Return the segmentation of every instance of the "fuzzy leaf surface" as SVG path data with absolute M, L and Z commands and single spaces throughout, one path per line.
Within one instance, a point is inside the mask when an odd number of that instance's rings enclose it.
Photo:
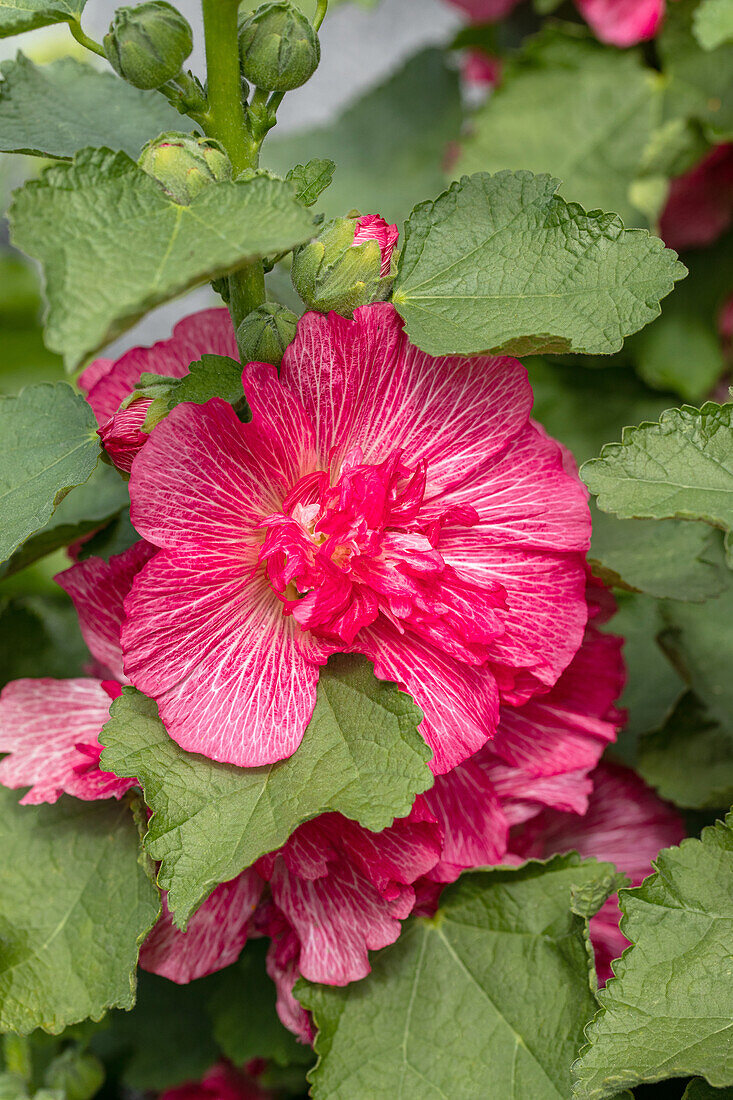
M 294 185 L 298 199 L 307 207 L 315 204 L 322 193 L 330 186 L 337 166 L 332 160 L 315 158 L 308 161 L 305 165 L 299 164 L 290 169 L 285 178 Z
M 678 847 L 663 850 L 655 862 L 658 871 L 637 888 L 621 891 L 620 902 L 624 917 L 620 926 L 633 945 L 615 965 L 615 976 L 599 994 L 601 1009 L 586 1030 L 588 1042 L 574 1068 L 577 1078 L 574 1095 L 579 1100 L 597 1100 L 614 1095 L 622 1088 L 669 1078 L 702 1075 L 716 1088 L 733 1084 L 733 1066 L 730 1053 L 733 1030 L 733 969 L 730 964 L 733 934 L 733 815 L 704 830 L 700 840 L 689 838 Z
M 288 250 L 312 234 L 312 217 L 296 199 L 291 184 L 262 175 L 205 187 L 187 207 L 170 201 L 160 186 L 125 153 L 85 149 L 69 164 L 56 165 L 17 192 L 11 211 L 14 239 L 19 248 L 40 261 L 45 271 L 47 301 L 46 339 L 49 346 L 63 354 L 67 368 L 71 371 L 153 307 L 264 254 Z
M 433 355 L 487 352 L 525 355 L 539 352 L 608 354 L 620 349 L 624 339 L 660 314 L 659 302 L 686 272 L 673 251 L 664 248 L 661 240 L 641 230 L 625 230 L 616 214 L 587 213 L 557 196 L 558 180 L 521 171 L 464 177 L 437 199 L 417 206 L 408 220 L 394 298 L 413 343 Z
M 698 519 L 729 532 L 733 523 L 733 404 L 720 405 L 708 401 L 699 409 L 687 406 L 666 411 L 657 423 L 624 428 L 621 443 L 606 444 L 599 457 L 583 465 L 581 475 L 590 491 L 596 495 L 599 508 L 623 518 L 682 519 Z
M 563 198 L 580 203 L 586 210 L 613 210 L 628 225 L 647 226 L 647 220 L 631 201 L 629 190 L 641 168 L 643 155 L 661 111 L 661 90 L 658 75 L 645 68 L 636 52 L 607 50 L 595 44 L 558 34 L 559 43 L 546 33 L 540 36 L 547 44 L 530 40 L 526 57 L 510 66 L 497 89 L 471 118 L 471 130 L 463 145 L 454 175 L 497 171 L 504 169 L 548 172 L 560 179 Z M 557 63 L 558 46 L 563 45 L 562 65 Z
M 337 811 L 376 832 L 408 813 L 416 795 L 431 786 L 432 776 L 426 762 L 431 754 L 417 730 L 422 715 L 409 696 L 374 676 L 371 665 L 360 657 L 333 658 L 321 672 L 315 710 L 299 749 L 289 759 L 267 766 L 245 769 L 218 763 L 181 749 L 167 734 L 153 702 L 129 687 L 111 708 L 111 718 L 102 733 L 104 767 L 118 775 L 135 776 L 141 780 L 148 806 L 154 811 L 145 844 L 151 857 L 162 862 L 158 880 L 169 892 L 168 903 L 181 927 L 217 884 L 232 879 L 261 856 L 281 846 L 300 823 L 326 811 Z
M 350 1100 L 354 1097 L 400 1096 L 401 1100 L 431 1100 L 460 1096 L 462 1100 L 527 1100 L 567 1100 L 571 1089 L 570 1064 L 582 1038 L 582 1028 L 596 1005 L 588 980 L 588 964 L 583 933 L 586 921 L 571 910 L 572 891 L 613 871 L 611 864 L 584 863 L 573 853 L 549 861 L 468 874 L 444 892 L 435 918 L 410 920 L 397 943 L 372 955 L 372 973 L 364 980 L 339 989 L 302 982 L 295 989 L 302 1004 L 313 1012 L 318 1031 L 315 1048 L 320 1060 L 310 1075 L 313 1100 Z
M 0 561 L 6 560 L 20 544 L 46 524 L 57 505 L 70 489 L 83 483 L 89 478 L 98 461 L 100 444 L 96 431 L 96 420 L 89 404 L 66 383 L 46 384 L 26 387 L 18 396 L 0 396 Z
M 176 130 L 182 127 L 181 116 L 158 91 L 141 91 L 109 72 L 99 72 L 74 58 L 64 58 L 39 66 L 19 52 L 17 59 L 4 62 L 0 65 L 3 80 L 0 86 L 0 152 L 22 152 L 62 159 L 72 158 L 77 151 L 87 146 L 106 146 L 114 150 L 123 150 L 136 159 L 146 141 L 167 130 Z
M 189 372 L 181 378 L 144 374 L 135 390 L 152 401 L 142 430 L 149 431 L 175 407 L 182 403 L 204 404 L 213 397 L 220 397 L 234 405 L 245 403 L 242 381 L 242 365 L 229 357 L 205 353 L 201 359 L 190 364 Z
M 0 845 L 3 855 L 3 887 L 0 893 L 0 1029 L 26 1033 L 38 1027 L 57 1034 L 67 1026 L 90 1017 L 99 1019 L 109 1007 L 131 1008 L 135 999 L 136 966 L 139 945 L 159 914 L 160 897 L 141 860 L 138 831 L 127 804 L 111 801 L 87 803 L 64 797 L 55 805 L 18 806 L 18 793 L 0 787 Z
M 87 0 L 0 0 L 0 38 L 10 36 L 57 23 L 79 21 Z

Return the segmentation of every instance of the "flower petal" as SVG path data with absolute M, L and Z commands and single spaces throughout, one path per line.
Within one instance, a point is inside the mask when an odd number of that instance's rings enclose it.
M 576 0 L 577 7 L 595 34 L 601 41 L 621 47 L 628 47 L 653 37 L 660 25 L 665 11 L 665 0 Z

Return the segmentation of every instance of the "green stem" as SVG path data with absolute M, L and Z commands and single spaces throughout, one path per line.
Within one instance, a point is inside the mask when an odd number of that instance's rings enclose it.
M 3 1037 L 3 1054 L 6 1068 L 8 1072 L 18 1075 L 26 1081 L 30 1082 L 32 1074 L 31 1049 L 28 1037 L 7 1032 Z
M 318 31 L 322 24 L 326 15 L 328 6 L 328 0 L 318 0 L 317 7 L 313 22 L 314 29 Z
M 208 111 L 202 123 L 207 134 L 220 142 L 226 150 L 232 163 L 235 177 L 248 169 L 255 169 L 258 163 L 259 145 L 246 128 L 242 98 L 237 31 L 237 17 L 239 0 L 202 0 L 207 70 L 208 98 Z M 230 303 L 229 308 L 235 330 L 245 316 L 265 301 L 264 269 L 261 261 L 256 261 L 231 274 L 229 278 Z
M 86 35 L 78 21 L 70 21 L 68 25 L 72 35 L 75 39 L 78 42 L 88 50 L 101 57 L 106 59 L 106 55 L 102 46 Z

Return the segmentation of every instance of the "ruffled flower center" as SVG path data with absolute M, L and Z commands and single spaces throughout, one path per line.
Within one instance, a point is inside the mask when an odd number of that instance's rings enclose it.
M 425 494 L 427 469 L 423 462 L 409 467 L 398 450 L 380 464 L 365 464 L 359 447 L 348 454 L 335 481 L 327 471 L 315 471 L 300 479 L 284 500 L 282 510 L 263 520 L 265 535 L 260 554 L 270 583 L 283 604 L 286 614 L 292 614 L 302 627 L 331 642 L 351 645 L 359 632 L 383 613 L 402 631 L 408 628 L 437 643 L 450 653 L 474 665 L 487 659 L 486 647 L 504 631 L 500 610 L 506 604 L 502 585 L 479 586 L 461 577 L 444 559 L 438 548 L 443 528 L 472 526 L 479 520 L 475 509 L 467 504 L 449 508 L 436 519 L 421 520 L 420 515 Z

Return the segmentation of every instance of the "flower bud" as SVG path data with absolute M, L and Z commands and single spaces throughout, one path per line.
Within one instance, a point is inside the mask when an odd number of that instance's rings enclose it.
M 272 0 L 239 21 L 239 46 L 242 71 L 246 80 L 257 87 L 267 91 L 285 92 L 301 86 L 313 75 L 320 61 L 320 44 L 313 26 L 290 0 Z
M 212 139 L 181 133 L 171 132 L 162 135 L 145 145 L 138 161 L 140 167 L 159 182 L 167 193 L 176 202 L 186 206 L 205 187 L 215 182 L 232 179 L 232 166 L 223 148 Z
M 237 331 L 237 340 L 241 362 L 264 362 L 279 367 L 286 348 L 295 339 L 298 317 L 285 307 L 276 303 L 265 303 L 246 316 L 240 324 Z
M 114 465 L 121 471 L 129 473 L 134 459 L 150 436 L 141 430 L 152 401 L 146 398 L 140 398 L 121 408 L 98 429 L 98 433 L 108 456 Z
M 335 311 L 349 318 L 357 307 L 389 298 L 395 278 L 398 254 L 395 247 L 399 235 L 396 225 L 390 225 L 377 215 L 342 218 L 326 223 L 318 237 L 295 252 L 292 268 L 293 285 L 308 307 L 321 312 Z
M 117 73 L 136 87 L 146 89 L 158 88 L 177 75 L 193 47 L 192 30 L 186 19 L 170 4 L 162 0 L 150 0 L 135 7 L 121 7 L 116 11 L 108 32 L 103 41 L 106 57 Z

